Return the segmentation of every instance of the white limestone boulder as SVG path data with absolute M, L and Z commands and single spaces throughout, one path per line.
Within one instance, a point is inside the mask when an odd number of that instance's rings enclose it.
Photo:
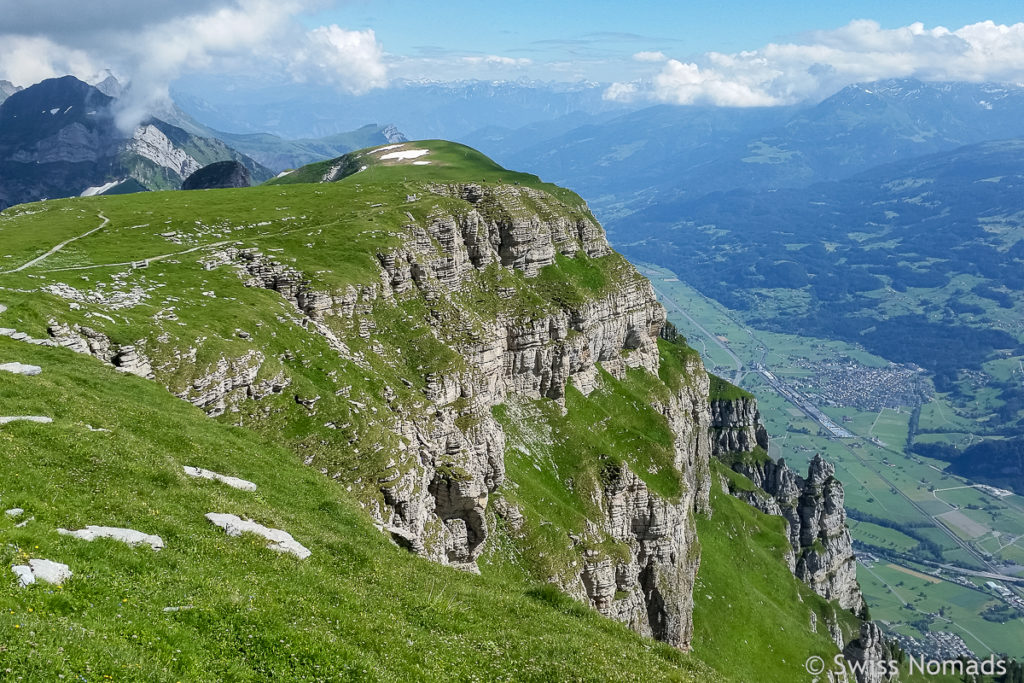
M 41 416 L 0 416 L 0 425 L 3 425 L 18 421 L 25 421 L 43 424 L 48 424 L 53 422 L 52 418 Z
M 30 559 L 28 565 L 18 565 L 12 566 L 12 571 L 17 576 L 21 586 L 26 587 L 40 581 L 55 585 L 61 585 L 72 577 L 73 573 L 67 565 L 44 559 Z
M 233 488 L 246 491 L 257 491 L 257 486 L 255 483 L 242 479 L 217 473 L 212 471 L 196 467 L 184 466 L 183 469 L 187 476 L 217 481 Z
M 311 551 L 299 543 L 288 533 L 282 530 L 269 528 L 249 520 L 244 520 L 235 515 L 220 513 L 209 513 L 205 516 L 208 521 L 221 528 L 230 536 L 239 536 L 245 533 L 253 533 L 262 537 L 269 541 L 268 548 L 277 552 L 293 554 L 300 559 L 305 559 L 312 555 Z
M 164 547 L 164 542 L 159 536 L 147 534 L 131 529 L 88 525 L 84 529 L 72 531 L 65 529 L 57 529 L 58 533 L 72 536 L 90 542 L 99 538 L 108 538 L 125 543 L 131 546 L 149 545 L 154 551 L 158 551 Z
M 0 371 L 3 371 L 15 374 L 29 376 L 39 375 L 42 371 L 41 367 L 33 365 L 23 364 L 19 362 L 11 362 L 0 364 Z

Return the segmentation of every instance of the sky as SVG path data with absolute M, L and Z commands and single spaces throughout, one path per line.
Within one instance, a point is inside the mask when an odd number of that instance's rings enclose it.
M 130 86 L 123 115 L 128 122 L 167 98 L 169 86 L 178 79 L 205 74 L 258 74 L 271 84 L 311 83 L 355 94 L 390 87 L 403 79 L 588 81 L 601 83 L 607 99 L 729 106 L 771 106 L 820 99 L 851 83 L 896 77 L 1024 83 L 1024 10 L 1018 1 L 962 2 L 905 0 L 838 2 L 722 0 L 716 3 L 582 0 L 504 2 L 396 0 L 182 0 L 171 3 L 143 3 L 136 0 L 0 0 L 0 78 L 22 86 L 69 73 L 94 82 L 108 69 Z

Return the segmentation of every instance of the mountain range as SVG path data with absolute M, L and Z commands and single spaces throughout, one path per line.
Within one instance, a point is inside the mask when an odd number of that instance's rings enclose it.
M 220 160 L 241 161 L 258 181 L 272 176 L 269 170 L 216 139 L 198 137 L 158 119 L 150 118 L 129 132 L 121 131 L 115 122 L 116 100 L 98 89 L 70 76 L 45 81 L 13 94 L 0 104 L 0 206 L 57 197 L 179 188 L 184 179 L 205 165 Z

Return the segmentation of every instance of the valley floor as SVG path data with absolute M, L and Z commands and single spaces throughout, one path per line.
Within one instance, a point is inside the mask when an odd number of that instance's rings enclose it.
M 771 454 L 800 469 L 818 451 L 835 464 L 845 488 L 849 522 L 860 560 L 857 573 L 874 617 L 882 622 L 890 634 L 916 639 L 923 651 L 952 654 L 958 649 L 984 657 L 993 652 L 1024 658 L 1024 611 L 1013 607 L 1024 594 L 1024 497 L 992 489 L 942 471 L 946 463 L 904 453 L 912 408 L 878 406 L 879 399 L 914 395 L 915 376 L 848 343 L 778 334 L 750 328 L 738 314 L 705 297 L 666 269 L 639 263 L 640 270 L 651 279 L 672 320 L 702 354 L 708 370 L 733 379 L 757 395 L 772 441 Z M 960 416 L 941 394 L 922 405 L 917 439 L 970 439 L 971 421 Z M 847 384 L 860 382 L 859 390 L 836 394 L 834 377 L 845 366 Z M 817 416 L 781 393 L 772 384 L 788 387 L 821 413 Z M 981 615 L 1010 607 L 1008 622 L 989 621 Z M 829 422 L 852 434 L 851 438 L 835 438 L 825 427 Z M 1012 599 L 989 587 L 989 581 L 1005 587 Z

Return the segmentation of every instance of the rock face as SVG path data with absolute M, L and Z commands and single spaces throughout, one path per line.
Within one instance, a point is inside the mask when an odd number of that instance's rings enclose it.
M 249 170 L 243 165 L 237 161 L 227 160 L 212 163 L 194 172 L 186 178 L 182 186 L 182 190 L 192 190 L 226 188 L 244 188 L 252 185 L 252 179 Z
M 848 663 L 848 668 L 853 672 L 856 683 L 881 683 L 888 680 L 890 671 L 889 658 L 882 633 L 879 627 L 873 622 L 863 622 L 861 626 L 859 637 L 847 644 L 843 651 L 844 656 Z
M 145 378 L 153 379 L 154 375 L 150 362 L 136 345 L 116 345 L 105 335 L 89 327 L 78 325 L 64 325 L 54 321 L 48 328 L 48 332 L 56 344 L 77 352 L 91 355 L 118 368 L 119 370 Z
M 728 453 L 743 452 L 751 452 L 757 447 L 768 451 L 768 434 L 762 422 L 756 399 L 749 397 L 742 397 L 731 400 L 727 400 L 712 398 L 711 405 L 712 433 L 711 431 L 713 455 L 720 456 Z
M 834 476 L 834 467 L 817 455 L 810 462 L 807 478 L 801 477 L 781 459 L 776 462 L 767 456 L 768 438 L 754 398 L 740 397 L 728 400 L 712 400 L 712 446 L 714 455 L 748 479 L 758 488 L 754 491 L 734 489 L 730 492 L 764 513 L 783 517 L 786 521 L 792 554 L 786 557 L 794 574 L 823 598 L 837 600 L 842 607 L 858 614 L 863 612 L 865 603 L 856 579 L 856 562 L 850 533 L 847 527 L 842 483 Z
M 755 463 L 734 462 L 732 468 L 752 481 L 761 491 L 736 493 L 763 512 L 782 516 L 788 522 L 788 534 L 793 553 L 792 569 L 795 575 L 825 599 L 838 601 L 841 606 L 858 614 L 863 612 L 864 602 L 856 576 L 856 567 L 850 532 L 847 527 L 842 483 L 834 477 L 834 467 L 816 454 L 810 464 L 807 478 L 800 477 L 781 460 L 776 462 L 769 459 Z

